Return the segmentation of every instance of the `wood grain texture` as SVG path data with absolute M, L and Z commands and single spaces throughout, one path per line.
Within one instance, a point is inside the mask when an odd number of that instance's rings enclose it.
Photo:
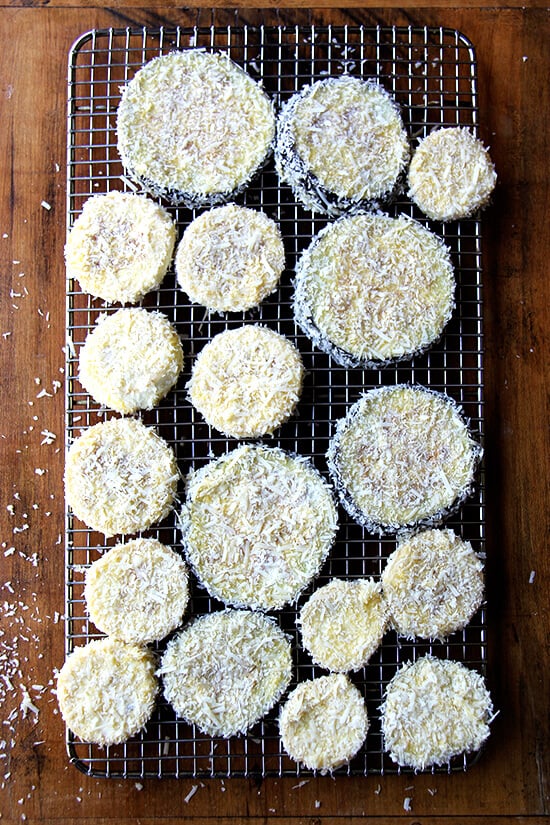
M 0 2 L 0 8 L 37 8 L 96 9 L 100 4 L 95 0 L 11 0 L 7 2 Z M 346 9 L 413 9 L 418 10 L 418 5 L 412 0 L 360 0 L 350 0 L 345 5 Z M 488 5 L 485 0 L 471 0 L 466 4 L 458 4 L 452 0 L 440 0 L 432 5 L 427 5 L 426 9 L 454 9 L 461 6 L 470 9 L 486 9 Z M 497 9 L 514 8 L 526 9 L 533 8 L 546 8 L 547 4 L 542 0 L 508 0 L 498 5 Z M 125 10 L 144 9 L 143 0 L 116 0 L 108 6 L 110 11 L 126 13 Z M 278 11 L 282 5 L 266 0 L 258 3 L 254 0 L 246 0 L 239 5 L 239 9 Z M 151 0 L 146 7 L 149 11 L 159 9 L 164 12 L 180 9 L 180 4 L 175 0 Z M 333 0 L 316 0 L 315 9 L 331 9 L 335 7 Z M 304 3 L 300 0 L 288 0 L 283 9 L 304 9 Z M 234 9 L 235 5 L 225 0 L 219 0 L 212 8 L 221 9 Z M 197 0 L 193 0 L 185 5 L 185 10 L 204 8 L 204 4 Z
M 442 25 L 459 29 L 475 43 L 478 62 L 481 135 L 490 146 L 499 176 L 494 202 L 483 218 L 484 236 L 487 518 L 490 684 L 499 713 L 485 754 L 467 774 L 376 777 L 298 780 L 149 780 L 137 783 L 88 778 L 66 763 L 63 728 L 52 692 L 53 669 L 63 663 L 63 490 L 63 389 L 64 295 L 66 66 L 68 49 L 79 34 L 93 27 L 211 22 L 210 10 L 179 10 L 158 1 L 145 9 L 130 0 L 106 9 L 91 0 L 77 5 L 13 3 L 0 9 L 0 335 L 0 460 L 2 469 L 0 511 L 0 658 L 11 663 L 2 709 L 4 750 L 0 750 L 0 811 L 5 822 L 76 823 L 192 822 L 308 823 L 343 822 L 370 816 L 382 825 L 397 821 L 463 823 L 540 823 L 550 814 L 549 645 L 548 425 L 549 329 L 548 227 L 549 13 L 543 8 L 404 8 L 387 8 L 263 10 L 240 9 L 241 22 L 345 22 Z M 233 11 L 215 12 L 216 22 L 236 22 Z M 38 711 L 25 707 L 25 691 Z

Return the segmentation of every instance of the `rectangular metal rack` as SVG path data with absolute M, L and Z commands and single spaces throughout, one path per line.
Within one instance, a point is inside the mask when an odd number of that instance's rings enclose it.
M 145 62 L 170 50 L 197 47 L 224 52 L 262 83 L 278 105 L 308 82 L 343 73 L 378 80 L 398 100 L 413 145 L 437 125 L 463 125 L 477 131 L 478 119 L 475 54 L 472 45 L 457 31 L 439 28 L 353 26 L 218 27 L 163 29 L 113 29 L 87 32 L 74 44 L 69 57 L 68 112 L 68 228 L 72 226 L 87 197 L 115 189 L 127 190 L 135 187 L 125 176 L 116 148 L 116 115 L 122 87 Z M 264 210 L 281 226 L 288 263 L 277 292 L 263 303 L 258 311 L 221 318 L 187 302 L 171 269 L 160 288 L 147 296 L 142 305 L 162 311 L 174 322 L 183 340 L 187 364 L 177 388 L 154 410 L 141 416 L 175 448 L 182 474 L 237 445 L 212 431 L 187 402 L 185 386 L 194 356 L 214 334 L 247 321 L 260 321 L 291 338 L 301 351 L 308 374 L 298 412 L 268 443 L 308 456 L 326 476 L 325 454 L 334 424 L 366 388 L 409 381 L 447 392 L 462 406 L 476 437 L 483 440 L 483 361 L 481 231 L 479 219 L 431 226 L 450 247 L 457 277 L 456 311 L 440 342 L 420 358 L 381 370 L 342 369 L 319 351 L 296 328 L 292 318 L 292 274 L 298 256 L 327 221 L 296 204 L 289 189 L 279 183 L 272 162 L 238 201 Z M 214 740 L 177 719 L 161 697 L 153 718 L 142 733 L 124 745 L 102 748 L 81 741 L 66 731 L 69 760 L 88 775 L 120 778 L 311 775 L 284 754 L 278 737 L 277 707 L 246 736 Z M 486 668 L 486 609 L 485 604 L 466 628 L 441 643 L 409 642 L 389 632 L 367 666 L 351 677 L 365 696 L 371 724 L 366 743 L 351 763 L 335 774 L 365 775 L 400 772 L 384 751 L 378 711 L 386 686 L 400 664 L 428 652 L 459 660 L 485 674 Z M 275 615 L 294 641 L 294 684 L 322 673 L 300 648 L 295 622 L 301 604 L 313 590 L 333 577 L 379 576 L 396 540 L 372 537 L 341 512 L 337 542 L 318 579 L 298 602 Z M 85 393 L 78 382 L 78 351 L 99 315 L 117 309 L 85 294 L 70 279 L 67 283 L 66 408 L 66 448 L 80 432 L 109 414 Z M 88 529 L 66 512 L 66 652 L 100 635 L 87 617 L 83 594 L 85 570 L 114 542 Z M 484 476 L 482 467 L 473 496 L 448 523 L 484 553 Z M 146 533 L 177 549 L 181 545 L 174 516 Z M 188 617 L 221 607 L 194 584 Z M 392 214 L 406 213 L 428 224 L 404 196 L 387 210 Z M 460 756 L 436 771 L 466 770 L 479 754 Z M 170 208 L 180 234 L 195 214 L 183 208 Z

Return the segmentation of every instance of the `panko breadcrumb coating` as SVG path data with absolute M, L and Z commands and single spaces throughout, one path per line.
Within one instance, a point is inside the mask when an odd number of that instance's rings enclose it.
M 263 165 L 271 151 L 275 132 L 275 117 L 272 103 L 261 87 L 239 66 L 224 55 L 189 49 L 156 57 L 144 65 L 124 88 L 117 115 L 118 150 L 126 171 L 149 191 L 175 204 L 180 203 L 192 208 L 228 201 L 245 187 Z
M 89 567 L 86 573 L 85 598 L 90 619 L 100 631 L 127 643 L 146 644 L 163 639 L 180 624 L 189 600 L 188 572 L 185 562 L 178 554 L 155 539 L 140 538 L 114 547 Z
M 155 672 L 155 659 L 153 653 L 145 647 L 125 643 L 117 639 L 106 638 L 92 641 L 82 647 L 78 647 L 69 655 L 59 673 L 57 680 L 57 697 L 61 714 L 69 729 L 78 737 L 84 741 L 101 745 L 109 745 L 121 743 L 138 733 L 148 721 L 153 711 L 158 688 Z
M 422 770 L 433 765 L 445 765 L 454 756 L 479 749 L 490 735 L 489 725 L 493 717 L 492 701 L 482 676 L 459 662 L 426 655 L 414 663 L 406 663 L 390 681 L 381 710 L 381 718 L 385 749 L 398 765 Z
M 343 218 L 325 227 L 302 254 L 296 268 L 294 311 L 296 322 L 318 347 L 329 354 L 336 362 L 346 367 L 376 367 L 412 357 L 428 349 L 441 335 L 454 310 L 455 277 L 449 251 L 441 239 L 417 222 L 405 216 L 394 218 L 380 214 L 360 214 Z
M 76 280 L 83 291 L 110 303 L 137 303 L 149 292 L 158 287 L 164 278 L 171 261 L 176 238 L 175 224 L 164 208 L 144 196 L 116 191 L 107 194 L 96 195 L 88 199 L 68 235 L 65 250 L 67 276 Z
M 145 529 L 160 521 L 170 512 L 176 492 L 179 474 L 173 450 L 154 430 L 131 418 L 109 420 L 92 426 L 73 442 L 67 455 L 65 471 L 65 488 L 67 501 L 75 515 L 89 527 L 108 536 L 120 533 L 132 534 Z
M 279 719 L 280 735 L 284 749 L 293 760 L 303 764 L 308 768 L 326 774 L 349 762 L 365 742 L 369 724 L 365 703 L 359 691 L 344 674 L 331 674 L 298 684 L 289 695 L 280 712 Z
M 179 716 L 209 735 L 227 737 L 246 732 L 272 708 L 287 688 L 291 678 L 292 668 L 291 650 L 289 640 L 272 619 L 256 612 L 230 609 L 201 616 L 194 620 L 170 641 L 163 656 L 159 673 L 162 677 L 165 697 Z
M 388 613 L 380 583 L 370 579 L 360 579 L 349 581 L 334 579 L 315 592 L 303 606 L 299 618 L 303 644 L 315 663 L 331 671 L 345 672 L 359 669 L 365 665 L 381 643 L 387 625 Z
M 471 492 L 476 468 L 483 451 L 473 439 L 457 404 L 448 395 L 419 386 L 396 385 L 372 389 L 365 393 L 349 410 L 347 416 L 338 422 L 327 453 L 329 469 L 344 507 L 354 519 L 374 533 L 393 533 L 416 525 L 434 526 L 459 507 Z
M 437 128 L 420 142 L 412 158 L 408 174 L 409 186 L 408 195 L 424 214 L 433 220 L 446 222 L 470 217 L 487 203 L 496 184 L 497 177 L 494 166 L 487 150 L 469 129 L 463 127 Z
M 215 429 L 234 438 L 252 438 L 271 433 L 292 416 L 299 400 L 302 388 L 304 369 L 299 351 L 287 338 L 268 328 L 256 325 L 248 325 L 219 333 L 202 349 L 194 364 L 191 378 L 187 386 L 191 403 Z
M 193 220 L 185 230 L 176 250 L 175 266 L 178 283 L 192 302 L 206 307 L 214 312 L 240 312 L 256 307 L 275 290 L 285 266 L 285 252 L 280 230 L 276 223 L 263 212 L 234 204 L 228 204 L 203 213 Z
M 181 514 L 182 540 L 189 563 L 210 594 L 227 604 L 270 610 L 277 609 L 294 600 L 319 571 L 333 543 L 337 528 L 337 512 L 331 488 L 309 460 L 289 454 L 280 449 L 257 445 L 243 445 L 204 466 L 188 477 L 187 498 Z
M 89 333 L 79 354 L 79 379 L 83 387 L 97 402 L 127 415 L 141 409 L 152 409 L 170 391 L 177 381 L 183 367 L 183 352 L 179 335 L 166 316 L 159 312 L 153 312 L 142 308 L 120 309 L 112 315 L 101 318 L 93 331 Z
M 278 118 L 275 157 L 277 170 L 282 180 L 290 185 L 296 198 L 308 208 L 333 216 L 362 206 L 377 205 L 379 200 L 388 199 L 392 194 L 409 158 L 408 140 L 397 104 L 384 88 L 373 81 L 343 75 L 321 80 L 305 87 L 284 103 Z
M 466 626 L 482 603 L 484 591 L 483 565 L 469 542 L 462 539 L 450 529 L 428 529 L 411 536 L 403 537 L 398 543 L 397 548 L 390 556 L 382 573 L 382 586 L 390 614 L 391 624 L 399 634 L 411 639 L 416 637 L 434 639 L 440 639 Z

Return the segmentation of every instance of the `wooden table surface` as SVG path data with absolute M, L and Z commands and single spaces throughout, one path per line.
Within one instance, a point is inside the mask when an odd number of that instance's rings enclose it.
M 243 821 L 309 823 L 346 821 L 371 816 L 383 825 L 397 821 L 461 823 L 538 822 L 550 812 L 549 644 L 548 419 L 550 253 L 548 159 L 550 25 L 548 10 L 526 1 L 486 9 L 482 3 L 439 2 L 420 9 L 408 0 L 396 8 L 351 2 L 346 12 L 323 1 L 315 11 L 297 8 L 215 12 L 215 22 L 342 22 L 441 25 L 462 30 L 477 48 L 481 136 L 490 147 L 499 177 L 493 205 L 484 214 L 485 361 L 489 682 L 499 714 L 483 758 L 465 774 L 315 778 L 303 784 L 291 779 L 173 780 L 122 781 L 88 778 L 67 763 L 63 728 L 52 692 L 53 671 L 63 663 L 63 401 L 66 71 L 68 49 L 79 34 L 93 27 L 210 23 L 211 11 L 177 9 L 173 3 L 156 0 L 143 9 L 140 0 L 116 0 L 108 7 L 97 0 L 4 0 L 0 9 L 0 356 L 1 360 L 0 639 L 1 690 L 0 809 L 3 822 L 86 823 Z

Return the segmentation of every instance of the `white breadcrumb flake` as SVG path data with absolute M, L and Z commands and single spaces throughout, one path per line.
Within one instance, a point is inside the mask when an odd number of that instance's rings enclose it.
M 65 258 L 68 277 L 77 280 L 82 290 L 111 303 L 137 303 L 146 294 L 160 285 L 171 261 L 176 238 L 175 223 L 164 208 L 146 197 L 112 190 L 109 194 L 96 195 L 88 199 L 69 233 L 65 248 Z
M 305 371 L 299 351 L 286 337 L 266 327 L 255 325 L 248 325 L 219 333 L 201 351 L 194 364 L 191 379 L 187 385 L 190 401 L 210 425 L 225 434 L 237 438 L 252 438 L 270 434 L 292 416 L 300 398 Z
M 145 644 L 162 639 L 178 626 L 187 607 L 189 596 L 188 576 L 186 564 L 178 554 L 155 539 L 140 538 L 115 546 L 87 569 L 84 594 L 90 618 L 101 632 L 128 643 Z
M 397 548 L 390 556 L 382 573 L 382 586 L 394 629 L 401 635 L 411 639 L 415 637 L 441 639 L 453 632 L 466 626 L 482 603 L 484 592 L 483 564 L 469 542 L 462 539 L 450 529 L 428 529 L 412 536 L 402 537 L 398 542 Z
M 416 525 L 431 526 L 440 523 L 445 516 L 457 509 L 471 492 L 476 469 L 483 450 L 471 436 L 460 409 L 451 397 L 418 385 L 396 385 L 369 390 L 350 409 L 346 417 L 338 422 L 327 453 L 328 464 L 343 505 L 353 518 L 375 533 L 393 533 Z
M 173 706 L 177 714 L 209 735 L 227 737 L 245 732 L 269 711 L 288 687 L 292 671 L 291 649 L 289 640 L 272 619 L 258 612 L 228 609 L 198 617 L 181 631 L 169 642 L 162 659 L 159 671 L 163 681 L 165 697 Z
M 22 696 L 20 707 L 22 718 L 26 718 L 27 714 L 30 712 L 32 712 L 36 718 L 39 714 L 39 709 L 32 701 L 28 691 L 25 686 L 21 685 L 20 687 Z
M 387 625 L 388 612 L 380 583 L 370 579 L 359 579 L 351 581 L 335 579 L 315 591 L 301 609 L 298 622 L 301 630 L 303 644 L 317 664 L 332 671 L 346 672 L 359 669 L 366 664 L 380 644 Z
M 282 450 L 258 445 L 244 445 L 211 462 L 189 477 L 187 492 L 187 501 L 181 513 L 183 544 L 190 564 L 210 594 L 229 604 L 269 610 L 278 609 L 295 598 L 319 571 L 333 543 L 337 527 L 337 511 L 330 487 L 310 461 L 287 453 Z
M 297 323 L 316 345 L 344 367 L 374 366 L 411 357 L 429 348 L 440 336 L 451 317 L 454 307 L 455 277 L 449 251 L 441 239 L 419 223 L 406 216 L 393 217 L 360 213 L 329 224 L 316 236 L 300 258 L 296 270 L 294 312 Z
M 183 350 L 179 336 L 175 328 L 164 314 L 140 308 L 123 308 L 111 315 L 102 317 L 95 328 L 89 333 L 79 354 L 79 380 L 88 393 L 99 403 L 124 414 L 130 414 L 142 409 L 151 410 L 169 392 L 176 383 L 183 367 Z
M 497 176 L 488 151 L 469 129 L 461 127 L 436 129 L 420 142 L 412 158 L 409 169 L 409 196 L 429 218 L 445 222 L 469 217 L 486 204 L 496 184 Z
M 30 529 L 30 527 L 28 523 L 26 523 L 18 527 L 14 527 L 12 532 L 15 534 L 21 533 L 25 531 Z
M 259 305 L 261 301 L 274 291 L 285 266 L 285 252 L 280 230 L 276 223 L 263 212 L 233 204 L 229 204 L 205 212 L 193 220 L 184 232 L 177 248 L 175 259 L 175 267 L 179 285 L 193 302 L 216 312 L 232 312 L 243 311 Z
M 529 584 L 533 584 L 535 579 L 536 573 L 537 572 L 533 570 L 530 572 L 529 579 Z
M 198 785 L 193 785 L 183 800 L 185 804 L 188 804 L 191 799 L 195 794 L 198 791 L 199 787 Z
M 117 117 L 118 150 L 128 174 L 139 181 L 154 194 L 162 195 L 172 202 L 195 206 L 224 202 L 245 186 L 264 163 L 271 149 L 275 131 L 275 117 L 272 103 L 263 90 L 246 72 L 224 55 L 206 53 L 200 49 L 167 54 L 151 60 L 140 69 L 124 89 Z
M 51 211 L 52 207 L 50 203 L 44 200 L 42 200 L 41 203 L 41 205 L 45 210 L 50 211 Z
M 131 534 L 162 520 L 171 509 L 176 492 L 179 474 L 173 449 L 154 431 L 133 418 L 107 420 L 91 427 L 74 441 L 67 456 L 65 475 L 65 484 L 67 499 L 76 516 L 91 528 L 110 536 L 118 533 Z
M 446 765 L 453 756 L 479 749 L 489 736 L 489 725 L 493 717 L 492 701 L 482 676 L 458 662 L 426 655 L 414 663 L 405 663 L 390 681 L 381 710 L 385 749 L 396 764 L 422 770 L 433 765 Z
M 365 703 L 359 691 L 344 674 L 332 674 L 301 683 L 292 691 L 280 711 L 279 726 L 283 746 L 291 758 L 312 770 L 317 770 L 324 775 L 349 762 L 363 745 L 369 725 Z

